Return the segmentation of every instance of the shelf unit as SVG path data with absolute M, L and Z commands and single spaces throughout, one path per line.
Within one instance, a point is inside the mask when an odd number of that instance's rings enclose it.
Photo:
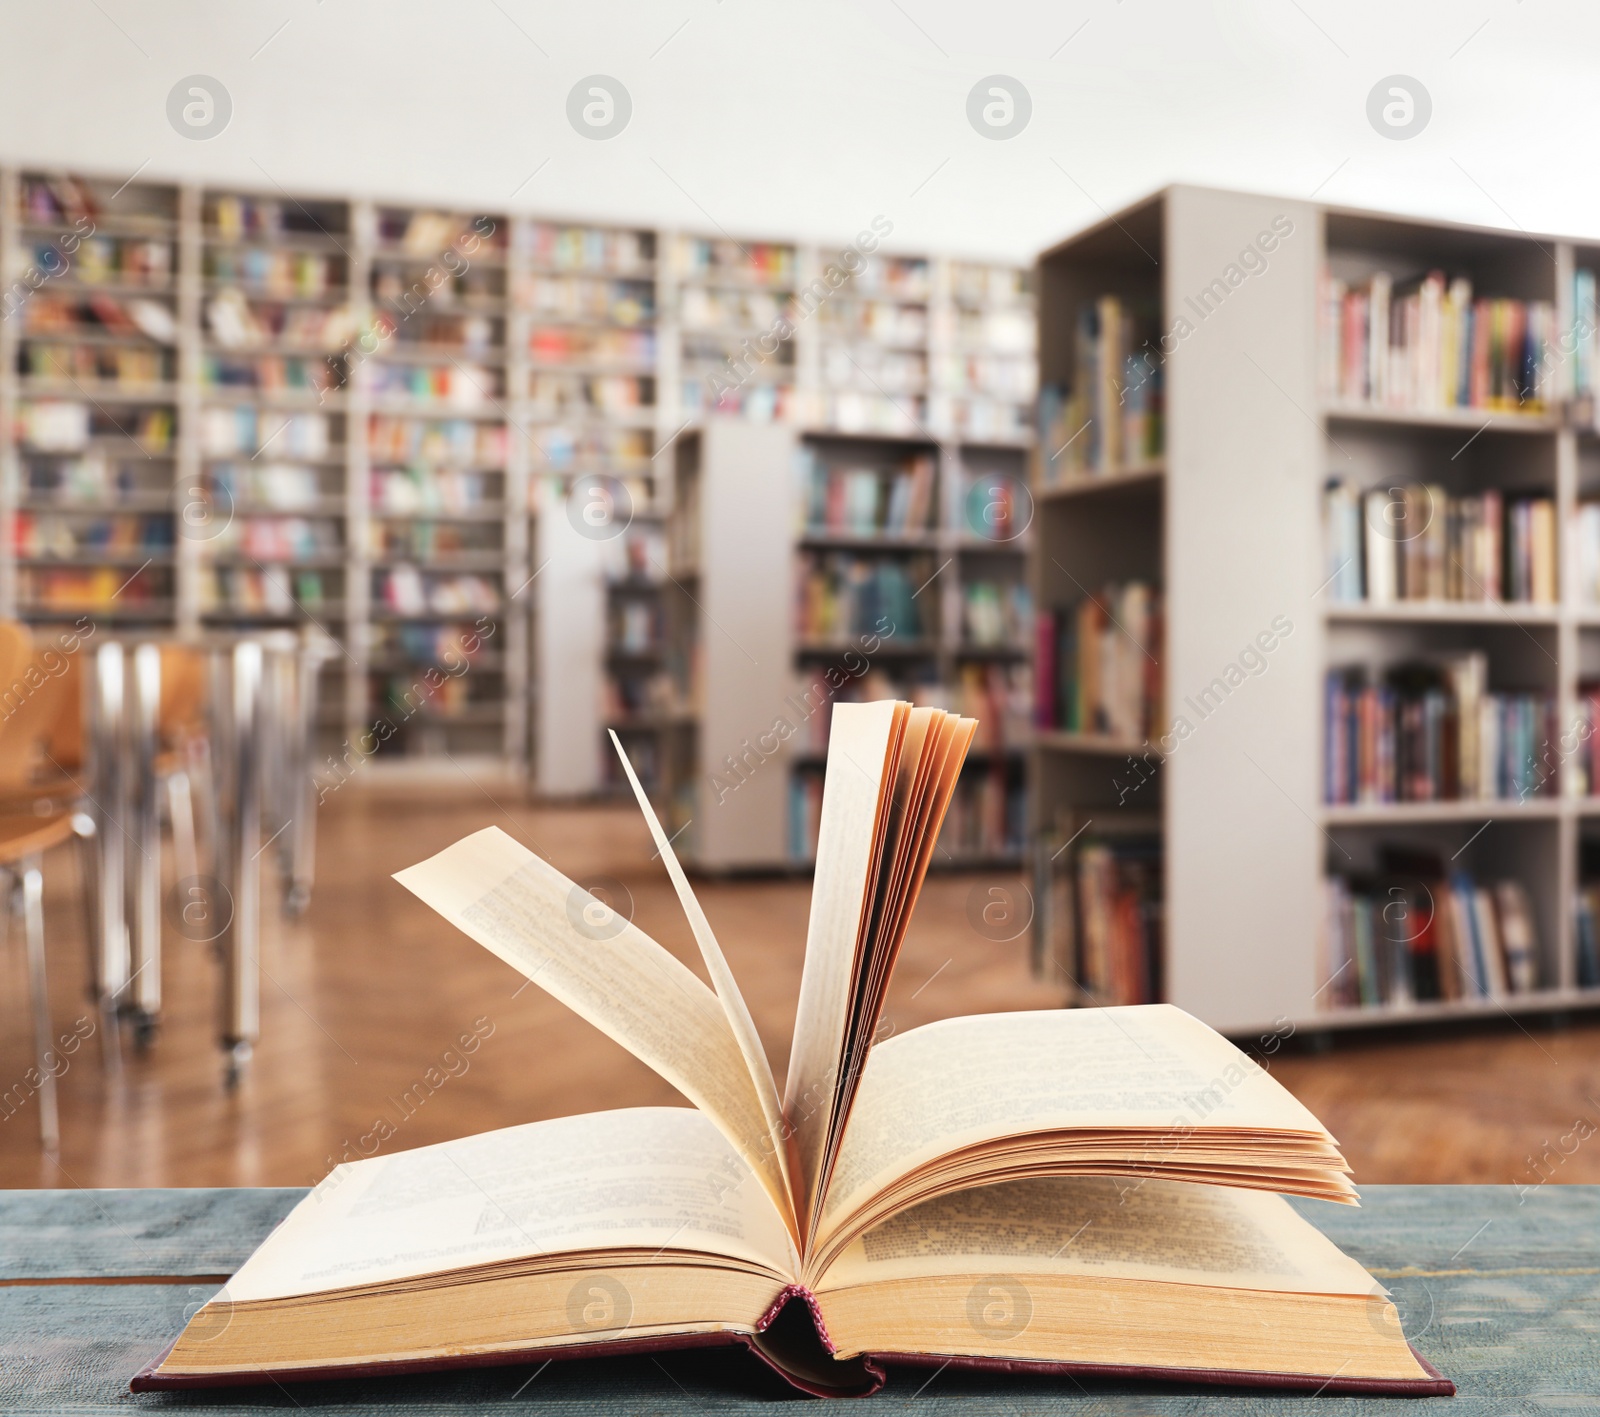
M 1161 589 L 1169 608 L 1161 682 L 1167 715 L 1149 742 L 1111 742 L 1091 734 L 1041 733 L 1035 746 L 1036 828 L 1056 852 L 1070 829 L 1116 832 L 1119 822 L 1150 813 L 1163 848 L 1165 997 L 1235 1036 L 1291 1021 L 1305 1031 L 1598 1005 L 1600 989 L 1577 987 L 1575 921 L 1581 841 L 1600 833 L 1592 799 L 1576 799 L 1572 762 L 1564 761 L 1546 793 L 1519 800 L 1325 804 L 1323 674 L 1346 663 L 1385 665 L 1472 648 L 1488 653 L 1489 689 L 1538 689 L 1555 695 L 1558 723 L 1574 724 L 1579 679 L 1600 678 L 1600 646 L 1593 606 L 1581 604 L 1573 556 L 1578 499 L 1600 496 L 1600 438 L 1561 400 L 1542 410 L 1372 407 L 1330 397 L 1319 364 L 1323 270 L 1353 281 L 1387 269 L 1398 283 L 1436 268 L 1468 275 L 1481 296 L 1550 302 L 1556 331 L 1571 328 L 1574 266 L 1600 267 L 1600 252 L 1578 243 L 1182 186 L 1167 189 L 1045 253 L 1039 262 L 1041 383 L 1071 385 L 1079 309 L 1107 294 L 1155 305 L 1165 386 L 1166 450 L 1160 466 L 1059 478 L 1043 446 L 1033 460 L 1040 519 L 1032 575 L 1041 607 L 1066 608 L 1104 582 L 1142 576 Z M 1319 967 L 1319 916 L 1324 874 L 1374 873 L 1386 851 L 1431 852 L 1484 884 L 1512 877 L 1528 890 L 1538 945 L 1536 988 L 1503 996 L 1329 1008 Z M 1439 482 L 1454 496 L 1487 488 L 1535 490 L 1554 499 L 1561 579 L 1557 603 L 1333 603 L 1328 588 L 1321 488 L 1331 474 L 1365 488 Z
M 0 244 L 10 289 L 49 242 L 61 246 L 86 196 L 94 231 L 0 325 L 0 509 L 11 529 L 0 553 L 0 611 L 42 620 L 84 614 L 188 634 L 210 627 L 320 624 L 342 650 L 323 668 L 322 747 L 334 759 L 371 756 L 373 772 L 506 773 L 553 795 L 587 795 L 618 785 L 600 721 L 664 766 L 656 790 L 666 792 L 686 731 L 693 666 L 668 652 L 675 591 L 663 565 L 678 448 L 724 421 L 875 437 L 881 430 L 937 447 L 942 486 L 958 486 L 958 465 L 989 474 L 1021 466 L 1033 367 L 1015 315 L 1029 299 L 1026 272 L 941 257 L 873 252 L 860 262 L 825 247 L 308 194 L 61 175 L 24 167 L 0 169 Z M 154 357 L 154 383 L 38 379 L 21 371 L 39 347 L 68 350 L 74 370 Z M 627 525 L 614 537 L 579 534 L 573 522 L 597 490 Z M 743 380 L 728 362 L 744 359 L 785 311 L 806 315 Z M 948 669 L 960 658 L 955 647 L 895 645 L 888 659 L 912 661 L 926 647 Z M 990 547 L 957 545 L 941 531 L 935 547 L 981 569 Z M 659 659 L 624 653 L 645 624 L 661 631 Z

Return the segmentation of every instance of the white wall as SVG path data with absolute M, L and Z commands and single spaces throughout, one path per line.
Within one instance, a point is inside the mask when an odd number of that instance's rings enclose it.
M 955 0 L 665 0 L 550 4 L 519 0 L 156 0 L 63 0 L 27 6 L 12 0 L 0 32 L 0 157 L 105 170 L 327 190 L 829 241 L 845 239 L 876 213 L 894 221 L 893 245 L 1027 259 L 1052 239 L 1172 179 L 1577 235 L 1600 233 L 1600 186 L 1586 176 L 1600 48 L 1600 7 L 1574 0 L 1456 5 L 1444 0 L 1107 0 L 976 5 Z M 165 120 L 165 98 L 177 79 L 198 72 L 220 79 L 235 103 L 228 130 L 203 143 L 180 138 Z M 598 72 L 619 78 L 634 99 L 629 128 L 605 143 L 579 137 L 565 119 L 565 97 L 577 79 Z M 1366 120 L 1365 99 L 1376 80 L 1398 72 L 1421 79 L 1434 101 L 1428 129 L 1402 143 L 1379 136 Z M 1018 78 L 1033 97 L 1031 124 L 1006 142 L 980 138 L 965 118 L 968 89 L 993 72 Z

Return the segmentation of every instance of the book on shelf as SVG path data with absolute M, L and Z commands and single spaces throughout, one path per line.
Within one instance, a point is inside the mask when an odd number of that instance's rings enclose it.
M 1472 874 L 1428 852 L 1384 850 L 1384 870 L 1365 876 L 1334 875 L 1325 880 L 1317 1003 L 1319 1008 L 1402 1006 L 1420 1002 L 1503 998 L 1541 988 L 1541 957 L 1535 916 L 1526 887 L 1512 878 L 1481 885 Z
M 839 552 L 822 552 L 801 551 L 796 586 L 796 634 L 801 647 L 837 644 L 843 649 L 853 636 L 876 634 L 899 644 L 919 641 L 931 634 L 916 596 L 917 588 L 934 574 L 933 565 L 920 557 L 878 556 Z
M 477 420 L 384 415 L 372 415 L 369 421 L 369 450 L 373 461 L 387 463 L 449 463 L 486 469 L 499 469 L 505 466 L 507 449 L 507 429 L 502 423 Z
M 258 247 L 222 248 L 209 247 L 204 254 L 204 274 L 214 284 L 240 287 L 247 293 L 269 299 L 317 299 L 340 296 L 346 290 L 346 266 L 344 256 Z
M 1556 383 L 1559 358 L 1556 312 L 1551 301 L 1474 298 L 1472 282 L 1464 276 L 1448 278 L 1440 271 L 1397 282 L 1391 273 L 1380 271 L 1362 281 L 1345 281 L 1324 270 L 1321 280 L 1319 330 L 1321 377 L 1325 396 L 1338 403 L 1414 411 L 1466 408 L 1505 412 L 1541 413 L 1558 401 L 1562 392 Z
M 883 1385 L 886 1364 L 1040 1367 L 1329 1391 L 1453 1392 L 1453 1385 L 1415 1356 L 1381 1287 L 1274 1191 L 1354 1202 L 1347 1166 L 1330 1134 L 1290 1094 L 1225 1040 L 1175 1007 L 1053 1011 L 950 1019 L 880 1042 L 884 999 L 973 725 L 939 711 L 886 702 L 837 709 L 791 1062 L 781 1095 L 746 1003 L 635 772 L 622 763 L 698 943 L 711 986 L 633 925 L 495 827 L 476 833 L 397 877 L 427 905 L 630 1050 L 694 1104 L 596 1113 L 518 1126 L 339 1167 L 303 1201 L 132 1386 L 138 1390 L 289 1380 L 722 1344 L 751 1350 L 798 1389 L 821 1395 L 869 1394 Z
M 814 447 L 804 447 L 798 455 L 803 471 L 805 529 L 858 536 L 899 535 L 929 531 L 933 520 L 936 459 L 932 453 L 915 453 L 896 466 L 856 466 L 825 461 Z
M 1046 485 L 1077 475 L 1094 474 L 1147 465 L 1162 457 L 1164 449 L 1164 360 L 1158 346 L 1160 331 L 1157 306 L 1133 306 L 1112 295 L 1082 306 L 1074 335 L 1074 377 L 1070 387 L 1047 385 L 1040 391 L 1039 415 L 1043 478 Z
M 501 597 L 494 581 L 489 576 L 462 574 L 452 575 L 427 572 L 412 565 L 398 565 L 374 571 L 374 602 L 384 610 L 403 615 L 439 614 L 444 615 L 472 614 L 493 615 L 500 611 Z
M 1109 585 L 1071 609 L 1039 610 L 1035 614 L 1036 720 L 1039 727 L 1138 742 L 1159 732 L 1165 718 L 1162 676 L 1164 613 L 1161 595 L 1142 581 Z
M 216 566 L 201 581 L 201 614 L 229 614 L 291 617 L 300 609 L 316 612 L 324 607 L 327 599 L 323 573 L 312 569 L 281 567 Z
M 12 517 L 12 544 L 15 555 L 36 558 L 68 558 L 114 554 L 148 553 L 153 556 L 171 555 L 174 545 L 174 524 L 171 515 L 126 515 L 89 519 L 19 511 Z
M 167 345 L 176 344 L 177 328 L 170 304 L 147 298 L 123 298 L 92 290 L 85 297 L 37 295 L 25 305 L 25 330 L 29 336 L 80 334 L 98 336 L 112 336 Z
M 162 391 L 172 382 L 174 366 L 170 355 L 159 349 L 127 346 L 97 346 L 28 339 L 21 350 L 22 370 L 25 376 L 47 382 L 66 381 L 81 385 Z
M 1576 982 L 1579 988 L 1600 988 L 1600 885 L 1585 883 L 1578 893 L 1576 928 Z
M 1325 678 L 1325 799 L 1329 804 L 1515 800 L 1555 794 L 1560 757 L 1554 747 L 1559 737 L 1554 696 L 1544 692 L 1490 692 L 1487 653 L 1473 650 L 1426 661 L 1406 661 L 1382 671 L 1362 665 L 1330 668 Z
M 17 572 L 17 600 L 25 611 L 64 611 L 83 610 L 101 612 L 146 608 L 163 598 L 163 586 L 170 597 L 170 568 L 141 567 L 130 575 L 125 567 L 100 566 L 88 567 L 24 567 Z
M 1330 599 L 1336 603 L 1394 604 L 1399 601 L 1432 600 L 1492 602 L 1504 599 L 1554 603 L 1556 581 L 1554 503 L 1548 498 L 1516 499 L 1508 506 L 1498 490 L 1454 498 L 1438 485 L 1418 484 L 1361 491 L 1345 479 L 1331 478 L 1324 489 L 1324 520 Z
M 969 472 L 964 473 L 962 485 L 962 531 L 969 537 L 1002 545 L 1014 545 L 1028 528 L 1032 518 L 1033 504 L 1024 479 L 1006 472 Z
M 970 764 L 959 780 L 938 839 L 939 861 L 944 866 L 1022 856 L 1027 816 L 1027 794 L 1020 763 L 1010 764 L 1000 758 L 984 764 Z
M 1033 611 L 1031 590 L 1019 581 L 1003 582 L 970 579 L 962 585 L 964 643 L 970 648 L 1015 649 L 1024 650 L 1031 644 L 1033 632 Z
M 1162 998 L 1164 987 L 1163 848 L 1158 830 L 1066 831 L 1059 829 L 1043 833 L 1036 848 L 1036 949 L 1045 962 L 1056 964 L 1073 987 L 1074 1001 L 1080 1005 L 1109 1006 L 1150 1004 Z

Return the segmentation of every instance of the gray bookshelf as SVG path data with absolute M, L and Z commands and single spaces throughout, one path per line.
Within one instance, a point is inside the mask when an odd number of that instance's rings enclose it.
M 1155 830 L 1163 843 L 1165 997 L 1232 1035 L 1293 1026 L 1317 1031 L 1404 1022 L 1566 1010 L 1600 1004 L 1600 989 L 1577 987 L 1575 930 L 1580 842 L 1600 825 L 1600 810 L 1564 761 L 1550 793 L 1528 799 L 1336 804 L 1324 802 L 1324 672 L 1349 663 L 1390 666 L 1414 657 L 1476 647 L 1487 651 L 1491 687 L 1529 687 L 1554 694 L 1561 725 L 1574 722 L 1578 683 L 1600 668 L 1594 606 L 1580 602 L 1572 535 L 1579 499 L 1600 493 L 1600 448 L 1589 403 L 1557 396 L 1542 410 L 1373 406 L 1334 399 L 1318 366 L 1322 271 L 1355 282 L 1383 269 L 1400 279 L 1438 267 L 1471 275 L 1475 294 L 1552 303 L 1558 332 L 1571 329 L 1573 265 L 1594 266 L 1594 247 L 1565 240 L 1182 186 L 1168 188 L 1048 250 L 1039 260 L 1041 385 L 1072 384 L 1078 312 L 1105 294 L 1158 309 L 1167 399 L 1165 453 L 1153 463 L 1070 471 L 1041 443 L 1032 462 L 1039 509 L 1032 576 L 1041 607 L 1065 610 L 1106 583 L 1141 578 L 1162 589 L 1167 610 L 1161 677 L 1169 730 L 1184 716 L 1191 729 L 1168 751 L 1091 732 L 1041 731 L 1034 750 L 1035 823 L 1056 853 L 1075 831 Z M 1324 874 L 1374 872 L 1383 847 L 1432 851 L 1485 880 L 1511 876 L 1529 892 L 1538 944 L 1536 988 L 1503 996 L 1328 1008 L 1317 959 Z M 1452 490 L 1531 488 L 1555 499 L 1561 581 L 1555 605 L 1330 602 L 1321 509 L 1324 479 L 1335 473 L 1364 488 L 1437 481 Z M 1277 616 L 1288 618 L 1262 673 L 1195 706 L 1201 694 Z M 1264 270 L 1234 278 L 1240 256 L 1279 223 Z

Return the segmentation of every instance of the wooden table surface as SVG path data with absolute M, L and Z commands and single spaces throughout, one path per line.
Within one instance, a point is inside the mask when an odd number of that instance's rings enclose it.
M 454 1374 L 177 1394 L 129 1394 L 128 1377 L 151 1360 L 304 1192 L 275 1190 L 0 1191 L 0 1412 L 97 1414 L 161 1409 L 192 1413 L 335 1412 L 352 1417 L 391 1411 L 449 1414 L 501 1409 L 561 1414 L 738 1412 L 769 1408 L 786 1396 L 749 1357 L 726 1351 L 467 1371 Z M 1548 1185 L 1524 1193 L 1513 1187 L 1370 1187 L 1360 1210 L 1314 1202 L 1296 1202 L 1330 1237 L 1389 1286 L 1414 1345 L 1458 1385 L 1456 1399 L 1301 1397 L 1214 1389 L 902 1370 L 879 1397 L 854 1411 L 963 1412 L 991 1417 L 1004 1413 L 1285 1415 L 1447 1411 L 1454 1417 L 1530 1417 L 1600 1412 L 1600 1187 Z

